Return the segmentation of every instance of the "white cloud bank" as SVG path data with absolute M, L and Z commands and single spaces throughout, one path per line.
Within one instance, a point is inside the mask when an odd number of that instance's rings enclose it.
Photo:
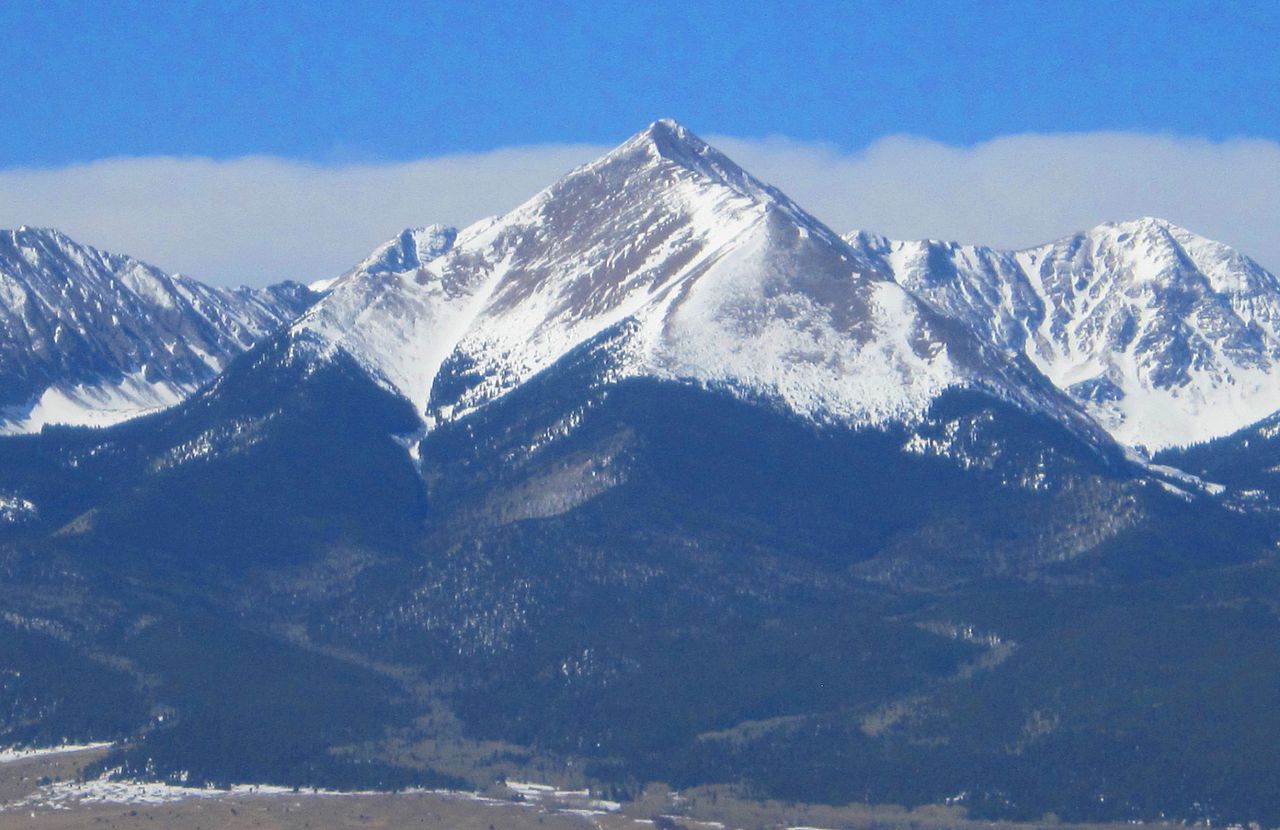
M 338 274 L 404 227 L 438 221 L 458 225 L 510 209 L 568 170 L 608 149 L 581 144 L 510 148 L 397 163 L 325 166 L 267 157 L 226 160 L 158 157 L 111 159 L 60 168 L 0 170 L 0 227 L 54 226 L 96 247 L 122 252 L 216 283 L 260 284 L 285 278 L 309 281 Z M 1105 221 L 1155 214 L 1235 247 L 1274 270 L 1280 266 L 1280 143 L 1263 140 L 1210 141 L 1133 133 L 1012 135 L 962 149 L 915 137 L 887 137 L 854 154 L 785 138 L 750 140 L 714 136 L 710 140 L 759 177 L 776 185 L 836 230 L 869 229 L 897 238 L 929 237 L 1016 247 L 1044 242 Z

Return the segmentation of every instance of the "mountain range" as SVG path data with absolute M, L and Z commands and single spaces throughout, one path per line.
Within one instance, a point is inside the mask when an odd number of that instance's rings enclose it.
M 722 353 L 707 367 L 705 344 L 666 342 L 644 371 L 734 385 L 752 394 L 780 394 L 792 408 L 850 423 L 905 416 L 951 384 L 1003 384 L 1006 398 L 1044 395 L 1028 379 L 997 380 L 1009 358 L 1024 358 L 1118 442 L 1147 454 L 1224 437 L 1280 410 L 1280 386 L 1271 380 L 1279 350 L 1280 281 L 1255 262 L 1223 245 L 1153 217 L 1104 225 L 1048 244 L 1015 252 L 934 240 L 899 242 L 866 232 L 847 233 L 844 250 L 813 217 L 674 124 L 658 123 L 645 134 L 556 184 L 556 204 L 586 197 L 572 192 L 601 185 L 640 144 L 690 163 L 690 181 L 655 183 L 630 171 L 607 184 L 622 197 L 648 191 L 682 213 L 685 228 L 649 228 L 660 212 L 621 217 L 621 226 L 587 228 L 561 246 L 562 261 L 511 264 L 514 282 L 538 280 L 541 297 L 521 297 L 520 319 L 501 319 L 488 308 L 463 309 L 459 326 L 493 326 L 525 342 L 496 344 L 493 331 L 453 332 L 433 319 L 461 304 L 426 301 L 432 288 L 392 277 L 454 267 L 440 258 L 486 260 L 462 278 L 435 273 L 433 280 L 469 280 L 468 297 L 497 290 L 497 264 L 519 231 L 536 232 L 557 220 L 539 206 L 551 189 L 500 220 L 486 220 L 461 232 L 439 225 L 407 229 L 344 274 L 303 286 L 286 283 L 262 289 L 220 289 L 78 244 L 56 231 L 23 228 L 6 234 L 0 267 L 4 288 L 4 431 L 34 432 L 46 423 L 109 424 L 174 404 L 220 372 L 229 359 L 300 316 L 317 298 L 346 283 L 303 327 L 338 344 L 426 412 L 425 390 L 444 357 L 411 352 L 451 349 L 464 337 L 521 356 L 524 374 L 620 320 L 690 319 L 685 339 L 705 335 L 711 344 L 731 344 L 748 365 L 733 368 Z M 905 370 L 904 353 L 866 356 L 874 366 L 830 359 L 826 377 L 813 374 L 820 362 L 788 359 L 801 353 L 792 331 L 751 329 L 739 318 L 734 332 L 719 331 L 676 295 L 724 257 L 740 292 L 746 270 L 755 270 L 760 291 L 771 292 L 768 269 L 801 271 L 852 284 L 824 302 L 842 305 L 877 303 L 881 327 L 918 312 L 951 320 L 952 336 L 980 342 L 994 365 L 967 375 L 939 340 L 930 346 L 946 355 Z M 775 320 L 783 306 L 815 297 L 725 297 Z M 404 309 L 365 319 L 360 333 L 344 330 L 368 303 L 402 304 Z M 406 322 L 423 330 L 405 350 L 376 342 Z M 570 293 L 608 292 L 583 316 Z M 743 343 L 777 345 L 772 355 L 741 355 Z M 606 268 L 629 270 L 620 287 L 609 283 Z M 511 374 L 514 366 L 494 364 L 492 374 Z M 798 327 L 808 338 L 816 330 L 811 319 Z M 633 236 L 625 251 L 615 250 L 617 238 Z M 836 341 L 849 339 L 830 318 Z M 813 351 L 822 354 L 843 346 L 827 343 Z M 762 260 L 790 255 L 791 263 Z M 794 246 L 778 237 L 796 234 Z
M 1276 489 L 1275 278 L 1246 257 L 1158 219 L 1108 225 L 1024 252 L 838 233 L 676 123 L 662 120 L 503 215 L 463 228 L 409 228 L 336 279 L 252 291 L 213 289 L 42 231 L 17 231 L 0 267 L 6 322 L 0 368 L 11 409 L 0 444 L 0 632 L 0 745 L 114 740 L 100 773 L 194 783 L 264 782 L 338 787 L 479 786 L 505 776 L 549 775 L 623 798 L 642 782 L 735 785 L 756 796 L 805 801 L 961 804 L 975 816 L 1070 820 L 1175 818 L 1280 822 L 1271 773 L 1280 763 L 1280 618 Z M 100 430 L 57 425 L 122 420 L 125 406 L 97 407 L 87 391 L 125 387 L 142 416 Z M 77 396 L 71 415 L 42 403 Z

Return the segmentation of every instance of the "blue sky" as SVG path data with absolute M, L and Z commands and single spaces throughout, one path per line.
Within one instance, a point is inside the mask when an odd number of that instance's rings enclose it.
M 87 243 L 222 284 L 333 277 L 404 227 L 438 222 L 460 225 L 506 210 L 659 117 L 676 117 L 839 231 L 869 229 L 897 238 L 937 238 L 1015 247 L 1038 244 L 1105 221 L 1157 215 L 1239 248 L 1274 270 L 1280 269 L 1280 49 L 1280 3 L 862 2 L 444 2 L 419 4 L 331 2 L 139 3 L 122 0 L 17 0 L 0 4 L 0 89 L 7 121 L 0 131 L 0 226 L 52 225 Z
M 0 85 L 11 121 L 0 134 L 0 167 L 50 165 L 122 155 L 198 155 L 219 158 L 264 154 L 323 161 L 402 160 L 440 153 L 553 142 L 614 143 L 657 117 L 673 116 L 697 130 L 745 137 L 779 135 L 855 149 L 887 134 L 908 133 L 962 146 L 1008 133 L 1125 130 L 1220 138 L 1239 136 L 1280 138 L 1276 36 L 1280 29 L 1280 3 L 800 2 L 376 3 L 371 14 L 349 0 L 300 3 L 60 2 L 6 2 L 0 16 L 7 43 L 0 53 Z

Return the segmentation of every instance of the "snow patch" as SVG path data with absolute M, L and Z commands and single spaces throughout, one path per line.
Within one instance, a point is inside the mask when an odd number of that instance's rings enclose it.
M 33 502 L 14 494 L 0 493 L 0 525 L 11 524 L 18 524 L 35 518 L 38 514 L 36 506 Z
M 113 744 L 109 742 L 97 742 L 99 743 L 65 744 L 51 747 L 35 748 L 16 748 L 0 749 L 0 764 L 4 764 L 51 756 L 102 749 L 110 748 Z
M 38 432 L 45 425 L 57 424 L 79 426 L 104 427 L 163 409 L 180 402 L 196 388 L 197 384 L 178 384 L 164 381 L 148 382 L 142 370 L 126 375 L 117 381 L 90 385 L 56 386 L 46 389 L 37 400 L 27 407 L 7 407 L 0 410 L 0 435 L 12 435 Z

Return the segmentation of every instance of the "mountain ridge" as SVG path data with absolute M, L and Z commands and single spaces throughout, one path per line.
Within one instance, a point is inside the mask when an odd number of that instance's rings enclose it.
M 25 227 L 0 233 L 0 432 L 36 432 L 46 423 L 107 425 L 173 404 L 224 369 L 230 359 L 303 310 L 315 297 L 298 283 L 284 283 L 260 289 L 211 287 L 183 275 L 171 275 L 134 258 L 81 245 L 57 230 Z
M 864 232 L 846 234 L 847 241 L 925 301 L 979 333 L 988 343 L 1028 358 L 1123 443 L 1152 450 L 1196 443 L 1236 431 L 1280 408 L 1280 386 L 1270 380 L 1280 368 L 1280 281 L 1248 257 L 1161 219 L 1148 218 L 1105 224 L 1042 245 L 1011 251 L 932 240 L 896 241 Z

